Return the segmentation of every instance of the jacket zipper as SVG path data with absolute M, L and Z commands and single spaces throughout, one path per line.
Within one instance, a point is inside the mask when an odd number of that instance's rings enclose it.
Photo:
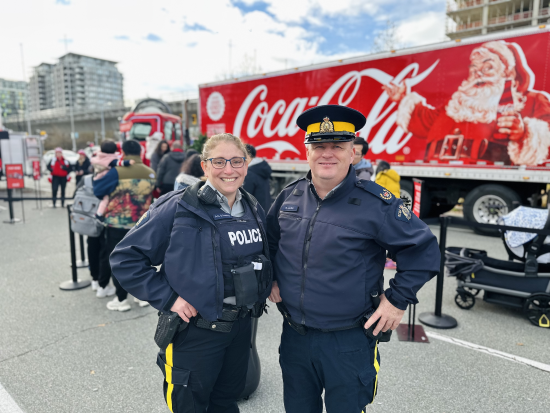
M 301 324 L 305 325 L 304 299 L 305 287 L 306 276 L 308 257 L 310 243 L 312 235 L 313 227 L 315 223 L 317 216 L 321 206 L 321 200 L 317 200 L 317 207 L 306 232 L 305 244 L 303 256 L 303 270 L 301 286 L 300 309 L 302 317 Z
M 214 256 L 214 262 L 216 274 L 216 304 L 218 308 L 219 306 L 218 300 L 219 298 L 219 276 L 217 262 L 217 245 L 215 241 L 215 232 L 212 228 L 211 230 L 212 234 L 212 241 Z M 216 309 L 217 313 L 218 313 L 219 308 Z M 220 316 L 221 312 L 220 314 L 216 315 Z

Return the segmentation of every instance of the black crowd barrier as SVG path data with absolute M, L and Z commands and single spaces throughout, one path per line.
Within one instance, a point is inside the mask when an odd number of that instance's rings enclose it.
M 58 286 L 62 290 L 76 290 L 88 287 L 92 282 L 89 280 L 82 280 L 78 279 L 77 270 L 78 269 L 76 257 L 76 249 L 75 234 L 71 228 L 71 205 L 67 205 L 69 232 L 70 241 L 71 263 L 72 279 L 68 281 L 63 282 Z M 83 237 L 81 236 L 80 242 L 81 250 L 82 261 L 84 261 Z
M 440 216 L 439 218 L 423 220 L 427 225 L 440 223 L 440 230 L 439 245 L 441 257 L 440 271 L 437 276 L 435 307 L 435 312 L 424 312 L 419 315 L 419 321 L 428 326 L 441 329 L 449 329 L 458 326 L 457 320 L 452 317 L 442 313 L 442 302 L 444 275 L 446 242 L 448 227 L 480 228 L 485 229 L 505 231 L 509 230 L 521 232 L 533 233 L 550 236 L 550 229 L 538 229 L 501 225 L 485 224 L 469 221 L 461 218 L 450 216 Z

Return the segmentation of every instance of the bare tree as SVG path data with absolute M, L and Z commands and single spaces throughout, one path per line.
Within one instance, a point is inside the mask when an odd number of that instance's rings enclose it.
M 397 28 L 395 24 L 392 20 L 388 19 L 386 22 L 386 27 L 382 30 L 378 32 L 373 42 L 372 50 L 374 53 L 393 50 L 403 47 L 403 45 L 397 31 Z

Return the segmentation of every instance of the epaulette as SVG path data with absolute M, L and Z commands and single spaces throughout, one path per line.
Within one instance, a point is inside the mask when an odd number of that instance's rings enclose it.
M 372 181 L 359 180 L 356 182 L 356 186 L 361 188 L 366 191 L 372 194 L 386 203 L 391 204 L 395 196 L 389 191 L 385 188 L 379 185 Z
M 157 199 L 152 203 L 151 207 L 156 209 L 157 208 L 169 200 L 176 196 L 181 196 L 185 190 L 187 188 L 184 188 L 184 189 L 176 191 L 172 191 L 164 195 Z
M 301 178 L 300 178 L 290 183 L 283 188 L 284 189 L 288 188 L 293 185 L 294 185 L 300 181 L 303 180 L 307 179 L 305 178 L 307 177 L 303 177 Z

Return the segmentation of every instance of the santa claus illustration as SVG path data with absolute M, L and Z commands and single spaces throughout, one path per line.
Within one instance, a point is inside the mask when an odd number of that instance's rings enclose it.
M 505 164 L 528 165 L 538 165 L 549 160 L 550 134 L 550 97 L 547 93 L 532 90 L 535 78 L 525 59 L 522 49 L 517 44 L 500 41 L 490 41 L 473 50 L 470 56 L 469 74 L 446 104 L 437 109 L 427 104 L 426 99 L 415 92 L 410 93 L 404 84 L 398 85 L 390 84 L 384 87 L 391 100 L 398 102 L 397 123 L 402 129 L 427 140 L 426 160 L 461 160 L 467 163 L 504 161 Z

